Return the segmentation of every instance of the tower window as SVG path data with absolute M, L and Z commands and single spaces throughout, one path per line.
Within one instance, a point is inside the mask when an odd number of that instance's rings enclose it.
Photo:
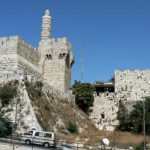
M 50 54 L 46 54 L 45 57 L 46 60 L 52 60 L 52 55 Z
M 63 54 L 61 52 L 59 55 L 59 59 L 63 59 Z
M 66 65 L 69 69 L 70 64 L 69 66 L 70 62 L 70 58 L 68 53 L 66 59 Z
M 104 113 L 102 113 L 101 116 L 102 119 L 106 118 L 105 117 Z

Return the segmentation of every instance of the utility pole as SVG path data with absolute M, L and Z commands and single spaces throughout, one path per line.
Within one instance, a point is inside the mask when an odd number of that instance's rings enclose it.
M 17 107 L 19 100 L 20 99 L 16 97 L 16 103 L 15 116 L 15 125 L 13 129 L 13 150 L 15 150 L 15 146 L 14 139 L 15 141 L 14 137 L 14 134 L 17 127 L 17 117 L 18 109 L 18 105 Z
M 114 146 L 114 150 L 115 150 L 116 142 L 116 131 L 114 126 L 114 141 L 113 142 Z
M 81 82 L 83 82 L 84 69 L 84 58 L 82 53 L 81 56 L 81 60 L 80 58 L 81 68 Z
M 145 97 L 143 100 L 143 130 L 144 144 L 144 150 L 146 150 L 146 136 L 145 123 Z
M 13 150 L 15 150 L 14 135 L 16 129 L 17 117 L 17 110 L 18 112 L 17 108 L 18 110 L 17 106 L 18 102 L 18 98 L 16 98 L 16 104 L 15 117 L 15 124 L 13 130 Z

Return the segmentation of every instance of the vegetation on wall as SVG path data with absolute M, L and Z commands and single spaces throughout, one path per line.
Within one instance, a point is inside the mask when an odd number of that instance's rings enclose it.
M 119 130 L 126 131 L 131 131 L 135 133 L 142 133 L 143 131 L 143 115 L 144 103 L 145 101 L 145 120 L 146 134 L 150 134 L 150 127 L 149 129 L 150 123 L 150 97 L 146 97 L 144 101 L 138 101 L 136 103 L 133 107 L 133 110 L 129 113 L 122 102 L 120 102 L 118 114 L 118 117 L 117 117 L 120 123 L 118 127 Z
M 32 101 L 35 101 L 36 99 L 41 97 L 42 95 L 42 91 L 43 83 L 39 81 L 37 81 L 34 83 L 27 81 L 25 83 L 29 96 Z
M 0 115 L 0 137 L 6 137 L 11 135 L 13 131 L 13 124 L 9 118 L 7 117 L 3 117 L 1 113 Z
M 81 109 L 86 113 L 88 114 L 89 113 L 89 109 L 92 105 L 93 107 L 94 98 L 93 94 L 94 90 L 93 86 L 89 83 L 82 83 L 79 81 L 75 81 L 75 82 L 72 88 L 73 90 L 73 94 L 75 95 L 75 99 L 76 103 L 80 109 Z
M 15 97 L 17 93 L 17 89 L 18 81 L 12 81 L 14 82 L 9 82 L 5 84 L 0 86 L 0 97 L 2 105 L 3 106 L 8 105 L 10 103 L 11 99 Z

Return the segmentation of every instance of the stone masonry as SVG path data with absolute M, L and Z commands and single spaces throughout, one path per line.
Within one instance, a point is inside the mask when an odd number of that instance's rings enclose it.
M 130 111 L 131 109 L 131 107 L 136 101 L 143 100 L 145 96 L 146 97 L 150 96 L 150 70 L 137 70 L 133 71 L 127 70 L 122 72 L 122 71 L 117 70 L 116 72 L 115 70 L 115 87 L 116 99 L 117 101 L 122 100 L 128 107 Z
M 45 12 L 44 16 L 42 18 L 42 22 L 41 39 L 39 43 L 39 47 L 38 48 L 34 48 L 23 40 L 18 36 L 2 37 L 0 39 L 0 82 L 9 81 L 7 80 L 19 79 L 22 75 L 21 80 L 22 78 L 32 81 L 30 80 L 35 81 L 40 80 L 58 90 L 66 92 L 70 89 L 71 75 L 72 66 L 74 62 L 74 58 L 71 45 L 65 37 L 63 38 L 59 38 L 55 39 L 51 38 L 51 29 L 52 31 L 51 22 L 51 17 L 48 8 Z
M 115 79 L 114 86 L 115 92 L 110 92 L 108 91 L 100 92 L 98 96 L 95 92 L 94 97 L 94 105 L 92 108 L 93 111 L 90 115 L 90 117 L 93 121 L 97 128 L 101 129 L 99 130 L 105 130 L 103 129 L 109 130 L 113 130 L 113 127 L 117 125 L 119 123 L 116 118 L 117 116 L 118 108 L 120 99 L 123 103 L 124 103 L 129 111 L 131 111 L 132 107 L 135 103 L 137 101 L 143 100 L 145 96 L 146 97 L 150 96 L 150 70 L 136 70 L 132 71 L 130 70 L 122 71 L 116 70 L 115 73 Z

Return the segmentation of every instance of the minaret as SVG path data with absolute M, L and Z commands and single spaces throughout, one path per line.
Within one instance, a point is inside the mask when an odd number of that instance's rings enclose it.
M 52 19 L 50 15 L 50 11 L 47 9 L 46 8 L 44 16 L 42 18 L 42 27 L 41 36 L 41 40 L 48 39 L 51 37 L 51 19 Z

